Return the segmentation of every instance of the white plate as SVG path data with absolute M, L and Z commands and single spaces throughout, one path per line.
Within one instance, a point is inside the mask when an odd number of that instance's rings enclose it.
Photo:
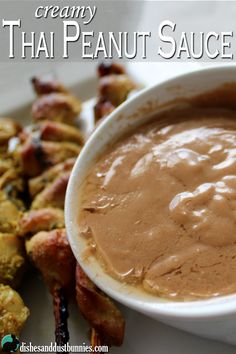
M 186 354 L 235 354 L 236 350 L 235 347 L 221 343 L 197 337 L 165 325 L 121 306 L 121 309 L 124 314 L 126 321 L 126 331 L 124 343 L 121 348 L 111 348 L 110 354 Z M 31 273 L 26 276 L 20 292 L 26 304 L 31 309 L 31 315 L 21 335 L 21 340 L 37 345 L 47 345 L 54 341 L 54 321 L 51 297 L 37 273 Z M 82 318 L 75 304 L 71 304 L 70 309 L 69 329 L 70 333 L 70 344 L 81 345 L 88 342 L 88 327 L 86 323 Z M 26 103 L 32 96 L 27 97 L 22 94 L 22 100 L 15 105 L 10 89 L 4 97 L 8 104 L 2 105 L 0 100 L 1 114 L 8 114 L 26 124 L 29 122 L 29 104 Z M 87 78 L 77 83 L 72 82 L 73 90 L 78 96 L 86 99 L 95 95 L 96 80 L 94 78 L 94 67 L 87 66 Z M 178 73 L 194 69 L 199 67 L 185 64 L 184 66 L 178 66 Z M 176 66 L 168 64 L 167 75 L 176 75 Z M 90 104 L 86 104 L 87 109 L 82 116 L 86 121 L 91 115 Z M 155 64 L 156 80 L 160 72 L 163 72 L 163 65 Z M 26 92 L 30 91 L 30 85 L 25 81 L 24 85 Z M 142 75 L 148 68 L 148 64 L 141 69 Z M 131 70 L 133 74 L 137 75 L 137 70 L 140 66 L 136 66 L 135 70 Z M 152 78 L 154 75 L 152 64 Z M 150 76 L 147 71 L 146 77 Z M 161 79 L 165 78 L 162 74 Z

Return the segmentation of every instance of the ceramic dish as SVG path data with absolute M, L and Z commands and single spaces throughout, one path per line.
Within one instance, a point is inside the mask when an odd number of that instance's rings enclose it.
M 135 288 L 117 281 L 104 272 L 102 268 L 95 258 L 85 261 L 83 253 L 87 246 L 85 238 L 79 236 L 78 225 L 78 217 L 80 209 L 80 194 L 88 171 L 96 159 L 109 143 L 116 141 L 124 132 L 143 123 L 150 116 L 160 111 L 167 104 L 178 97 L 190 97 L 211 90 L 231 81 L 236 75 L 236 67 L 218 67 L 220 68 L 207 69 L 180 76 L 174 79 L 155 86 L 142 92 L 119 107 L 102 123 L 90 137 L 77 160 L 72 173 L 67 191 L 65 216 L 69 240 L 75 256 L 89 277 L 103 290 L 109 295 L 121 303 L 146 315 L 176 327 L 199 335 L 224 341 L 229 343 L 236 344 L 235 330 L 236 314 L 236 295 L 215 298 L 190 302 L 177 302 L 164 300 L 150 294 L 139 291 Z

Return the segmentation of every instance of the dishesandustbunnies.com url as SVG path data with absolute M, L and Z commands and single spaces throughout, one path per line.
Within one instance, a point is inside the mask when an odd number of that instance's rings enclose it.
M 107 345 L 93 346 L 95 347 L 88 345 L 84 344 L 80 345 L 72 345 L 66 344 L 62 346 L 59 346 L 55 343 L 51 343 L 48 345 L 33 345 L 30 341 L 29 343 L 21 342 L 19 349 L 19 352 L 24 353 L 108 353 L 109 349 Z

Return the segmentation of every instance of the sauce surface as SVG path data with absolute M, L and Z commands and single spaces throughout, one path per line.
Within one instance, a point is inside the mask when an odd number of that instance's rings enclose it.
M 123 282 L 140 285 L 146 290 L 164 297 L 180 299 L 195 299 L 236 293 L 236 111 L 209 107 L 200 108 L 189 107 L 164 113 L 147 125 L 140 128 L 123 138 L 101 156 L 87 178 L 82 197 L 82 209 L 79 219 L 80 231 L 95 245 L 96 255 L 109 274 Z

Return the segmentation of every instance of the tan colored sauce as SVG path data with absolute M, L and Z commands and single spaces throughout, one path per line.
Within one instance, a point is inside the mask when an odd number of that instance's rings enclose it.
M 124 138 L 103 154 L 87 178 L 82 200 L 83 209 L 80 216 L 80 228 L 96 246 L 96 253 L 108 273 L 124 282 L 142 285 L 144 289 L 161 296 L 179 299 L 193 299 L 236 293 L 236 112 L 219 108 L 201 108 L 193 107 L 164 113 L 150 124 L 142 127 Z

